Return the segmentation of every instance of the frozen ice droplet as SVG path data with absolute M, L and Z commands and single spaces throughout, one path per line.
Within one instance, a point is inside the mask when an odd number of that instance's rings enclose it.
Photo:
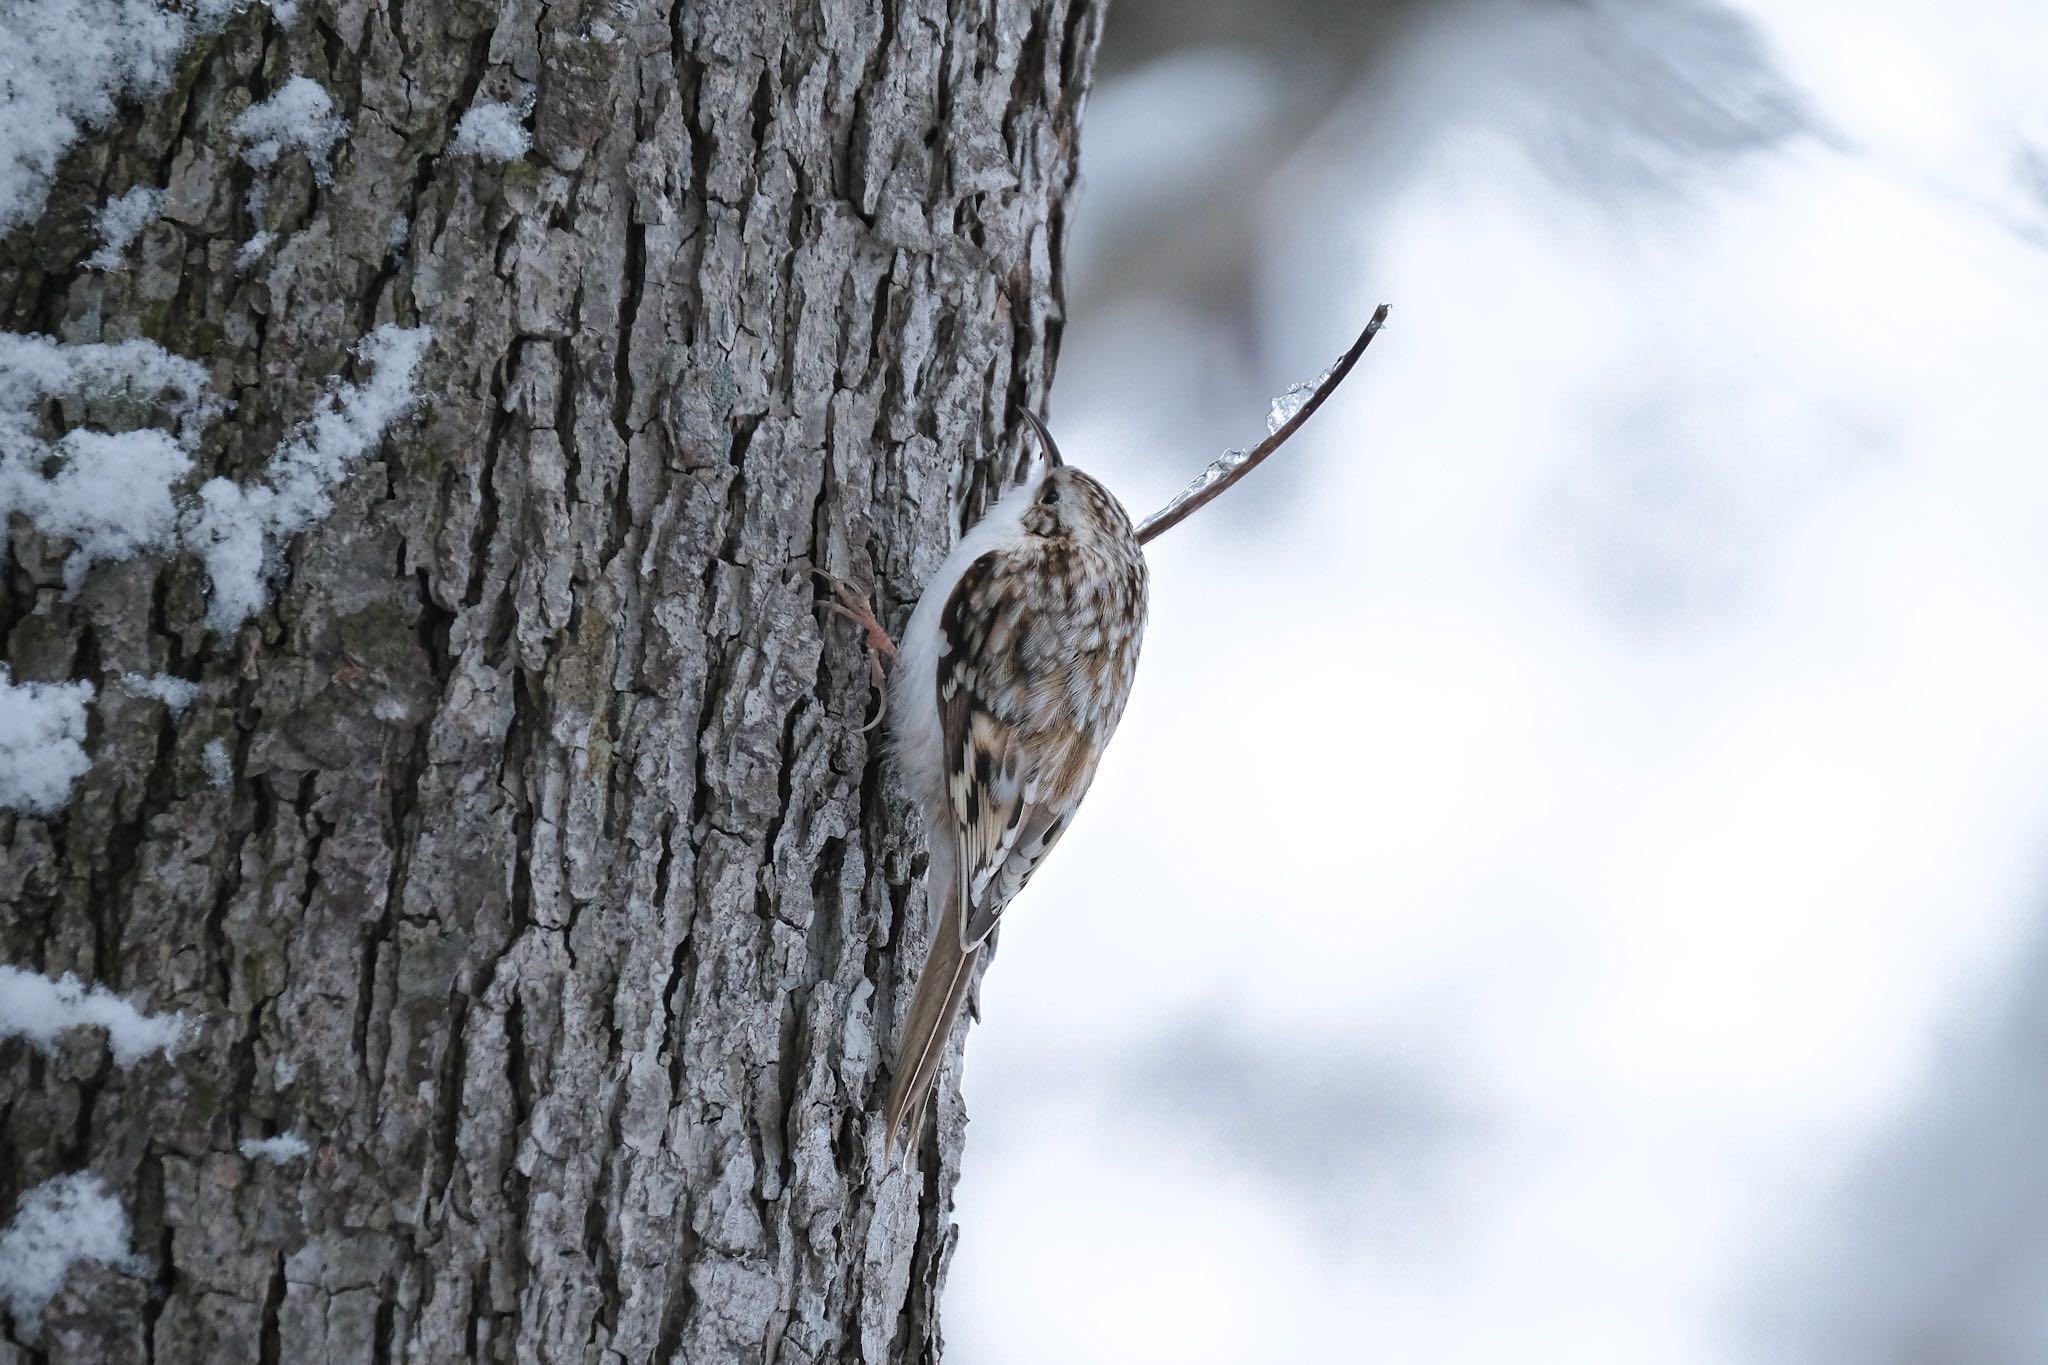
M 1282 394 L 1271 401 L 1267 423 L 1268 434 L 1275 434 L 1294 417 L 1329 377 L 1330 371 L 1325 370 L 1313 379 L 1292 385 Z

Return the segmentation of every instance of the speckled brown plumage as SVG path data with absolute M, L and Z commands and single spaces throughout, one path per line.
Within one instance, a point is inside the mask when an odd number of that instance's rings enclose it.
M 939 911 L 926 964 L 903 1029 L 885 1120 L 890 1144 L 901 1127 L 921 1128 L 923 1106 L 983 945 L 1007 906 L 1071 822 L 1129 695 L 1145 624 L 1148 574 L 1130 519 L 1116 499 L 1093 477 L 1064 465 L 1041 428 L 1050 467 L 1005 498 L 967 535 L 928 585 L 907 629 L 891 688 L 891 718 L 899 759 L 925 813 L 931 847 L 930 900 Z

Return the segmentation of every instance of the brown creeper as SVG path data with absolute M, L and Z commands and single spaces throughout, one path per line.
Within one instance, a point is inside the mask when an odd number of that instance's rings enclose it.
M 987 939 L 1007 906 L 1070 823 L 1126 706 L 1147 615 L 1147 569 L 1130 517 L 1099 481 L 1064 463 L 1043 423 L 1026 413 L 1045 455 L 1045 470 L 1002 498 L 958 543 L 925 588 L 906 629 L 889 688 L 891 728 L 901 767 L 925 818 L 929 842 L 928 901 L 939 910 L 928 954 L 901 1036 L 886 1111 L 885 1148 L 906 1127 L 914 1140 L 950 1034 Z

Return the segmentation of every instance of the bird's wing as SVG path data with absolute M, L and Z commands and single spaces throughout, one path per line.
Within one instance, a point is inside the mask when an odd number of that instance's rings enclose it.
M 1044 673 L 1051 660 L 1051 642 L 1030 635 L 1050 628 L 1017 600 L 1017 570 L 1003 551 L 992 551 L 969 565 L 941 613 L 937 687 L 947 769 L 947 788 L 958 847 L 962 949 L 974 949 L 987 937 L 1002 911 L 1064 829 L 1079 792 L 1059 779 L 1072 764 L 1045 760 L 1086 741 L 1047 702 Z

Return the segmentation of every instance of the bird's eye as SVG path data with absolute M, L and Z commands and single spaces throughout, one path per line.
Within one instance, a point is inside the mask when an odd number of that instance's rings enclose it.
M 1041 505 L 1051 506 L 1059 503 L 1059 492 L 1057 486 L 1048 482 L 1038 500 Z

